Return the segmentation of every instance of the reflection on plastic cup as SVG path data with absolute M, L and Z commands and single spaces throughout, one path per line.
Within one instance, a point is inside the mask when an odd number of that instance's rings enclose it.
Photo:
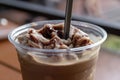
M 94 75 L 96 62 L 98 57 L 100 47 L 107 37 L 107 35 L 105 31 L 99 27 L 95 25 L 87 23 L 76 21 L 72 21 L 72 25 L 80 29 L 89 34 L 89 36 L 93 41 L 94 43 L 90 45 L 76 48 L 64 49 L 57 49 L 59 50 L 51 49 L 43 49 L 31 48 L 20 44 L 15 41 L 17 40 L 15 40 L 18 35 L 28 30 L 28 28 L 32 27 L 34 25 L 30 24 L 27 24 L 15 29 L 10 33 L 8 37 L 11 42 L 15 46 L 18 53 L 18 56 L 21 68 L 23 80 L 94 80 Z M 45 23 L 55 24 L 63 22 L 62 20 L 52 20 L 50 21 L 45 21 L 35 22 L 36 26 L 33 28 L 38 28 L 42 27 Z

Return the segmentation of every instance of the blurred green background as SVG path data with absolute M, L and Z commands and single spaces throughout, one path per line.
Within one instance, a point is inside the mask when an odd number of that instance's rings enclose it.
M 120 54 L 120 36 L 119 36 L 108 34 L 108 38 L 107 39 L 102 46 L 102 47 L 111 51 L 115 51 L 113 52 L 118 53 Z

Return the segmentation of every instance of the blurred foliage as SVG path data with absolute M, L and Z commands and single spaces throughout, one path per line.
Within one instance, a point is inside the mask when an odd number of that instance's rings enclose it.
M 120 36 L 116 36 L 114 35 L 108 34 L 108 38 L 107 39 L 103 45 L 103 47 L 117 52 L 120 52 Z

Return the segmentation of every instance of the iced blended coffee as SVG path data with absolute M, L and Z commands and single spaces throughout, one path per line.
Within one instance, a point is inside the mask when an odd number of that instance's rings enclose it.
M 64 39 L 64 25 L 63 21 L 44 21 L 42 22 L 38 22 L 25 25 L 14 30 L 9 36 L 10 41 L 15 45 L 16 49 L 18 53 L 18 58 L 20 63 L 23 80 L 94 80 L 94 75 L 96 62 L 97 60 L 100 47 L 100 45 L 106 38 L 106 32 L 104 32 L 104 30 L 94 25 L 91 25 L 91 24 L 74 21 L 72 23 L 70 29 L 69 39 Z M 12 35 L 12 39 L 11 37 Z

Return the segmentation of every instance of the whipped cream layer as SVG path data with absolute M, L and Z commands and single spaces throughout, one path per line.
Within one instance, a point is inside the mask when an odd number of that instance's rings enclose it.
M 21 34 L 17 37 L 19 43 L 24 45 L 27 46 L 35 48 L 46 49 L 61 49 L 74 48 L 84 46 L 89 45 L 93 43 L 91 39 L 90 41 L 89 35 L 84 32 L 76 27 L 75 27 L 71 25 L 70 30 L 69 38 L 66 41 L 64 38 L 64 23 L 61 23 L 57 24 L 46 24 L 42 27 L 39 29 L 29 28 L 29 30 Z

